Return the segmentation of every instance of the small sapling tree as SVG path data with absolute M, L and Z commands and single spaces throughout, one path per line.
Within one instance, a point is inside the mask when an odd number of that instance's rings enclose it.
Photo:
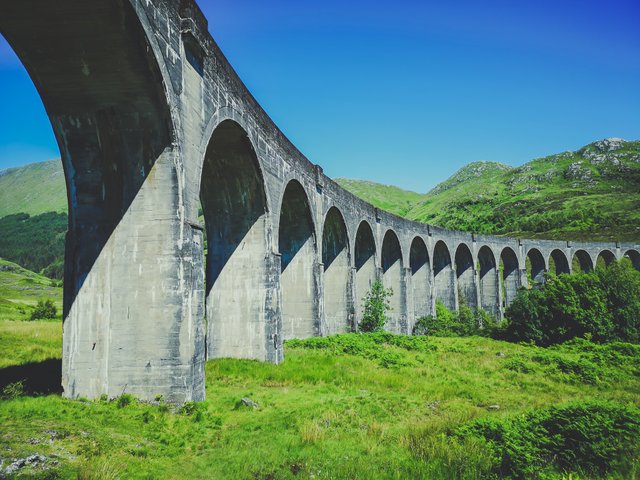
M 363 306 L 364 308 L 363 317 L 359 325 L 361 332 L 373 332 L 382 331 L 385 323 L 387 319 L 386 312 L 391 309 L 389 299 L 393 294 L 392 288 L 386 289 L 380 280 L 376 280 L 372 285 L 369 291 L 363 299 Z
M 39 300 L 35 308 L 32 313 L 30 318 L 31 320 L 50 319 L 55 318 L 57 314 L 57 309 L 55 305 L 52 300 L 49 299 L 45 300 Z

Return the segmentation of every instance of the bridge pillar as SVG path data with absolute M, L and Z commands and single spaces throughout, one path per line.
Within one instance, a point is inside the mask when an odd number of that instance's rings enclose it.
M 180 209 L 176 187 L 176 166 L 181 161 L 174 151 L 166 150 L 157 160 L 128 208 L 101 246 L 88 241 L 101 225 L 84 224 L 86 208 L 77 208 L 68 236 L 65 282 L 65 318 L 63 328 L 62 384 L 65 396 L 95 398 L 103 394 L 113 398 L 127 392 L 145 400 L 153 400 L 157 394 L 174 403 L 204 399 L 204 348 L 202 268 L 202 231 L 189 224 L 177 213 Z M 134 179 L 123 177 L 124 187 Z
M 410 325 L 414 322 L 410 322 L 409 317 L 409 304 L 413 304 L 411 292 L 412 292 L 411 283 L 412 271 L 410 267 L 406 267 L 402 269 L 401 283 L 400 285 L 401 293 L 400 304 L 401 310 L 399 320 L 399 326 L 398 333 L 407 334 L 411 334 Z

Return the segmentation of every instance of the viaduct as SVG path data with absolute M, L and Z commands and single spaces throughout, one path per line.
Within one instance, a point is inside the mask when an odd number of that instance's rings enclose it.
M 607 262 L 626 256 L 640 269 L 640 245 L 525 240 L 451 231 L 398 218 L 357 199 L 324 175 L 321 167 L 310 163 L 280 131 L 248 91 L 209 34 L 207 22 L 194 0 L 0 0 L 0 30 L 22 61 L 42 98 L 61 152 L 68 192 L 69 226 L 66 242 L 62 384 L 66 397 L 116 396 L 126 391 L 146 400 L 161 394 L 174 403 L 204 399 L 204 365 L 207 358 L 234 357 L 283 362 L 283 340 L 352 331 L 360 320 L 362 298 L 375 277 L 394 290 L 388 331 L 410 333 L 417 318 L 432 312 L 437 298 L 453 309 L 462 301 L 500 315 L 519 287 L 538 280 L 553 266 L 558 273 L 592 269 L 599 258 Z M 200 203 L 204 212 L 204 225 L 198 221 Z

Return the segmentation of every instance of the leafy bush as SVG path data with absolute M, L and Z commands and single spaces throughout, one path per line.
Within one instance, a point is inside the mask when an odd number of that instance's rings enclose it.
M 38 300 L 37 304 L 30 317 L 31 320 L 52 319 L 56 317 L 57 313 L 57 309 L 55 305 L 51 299 L 47 299 L 45 300 Z
M 133 395 L 124 393 L 118 397 L 116 403 L 118 408 L 124 408 L 131 404 L 135 402 L 135 398 Z
M 400 335 L 384 332 L 375 332 L 365 334 L 358 333 L 344 334 L 328 337 L 314 337 L 303 340 L 290 340 L 286 343 L 288 347 L 311 349 L 328 350 L 336 355 L 345 354 L 357 356 L 377 361 L 384 368 L 404 366 L 411 363 L 403 351 L 420 352 L 431 352 L 437 348 L 425 337 Z
M 364 312 L 359 327 L 362 332 L 375 332 L 382 331 L 387 320 L 386 312 L 391 309 L 389 299 L 393 294 L 392 289 L 385 289 L 381 281 L 377 280 L 372 284 L 371 288 L 364 298 L 363 301 Z
M 506 315 L 509 320 L 504 334 L 506 340 L 534 342 L 539 345 L 546 346 L 566 341 L 577 337 L 590 338 L 597 342 L 618 341 L 640 343 L 640 272 L 636 271 L 627 259 L 603 269 L 598 269 L 594 272 L 569 275 L 548 275 L 544 284 L 539 288 L 528 290 L 522 289 L 506 311 Z
M 436 303 L 436 315 L 423 317 L 418 320 L 413 329 L 413 335 L 429 335 L 445 337 L 450 337 L 479 335 L 490 336 L 498 326 L 497 320 L 488 313 L 481 309 L 472 309 L 462 303 L 459 308 L 458 312 L 450 311 L 439 299 Z
M 486 441 L 489 455 L 495 459 L 494 473 L 503 477 L 526 478 L 539 478 L 541 473 L 554 468 L 560 471 L 567 471 L 589 475 L 604 475 L 613 470 L 620 472 L 629 472 L 640 455 L 640 409 L 612 402 L 591 401 L 586 403 L 573 403 L 536 410 L 522 416 L 503 419 L 490 418 L 478 420 L 456 429 L 452 436 L 463 439 L 477 438 Z

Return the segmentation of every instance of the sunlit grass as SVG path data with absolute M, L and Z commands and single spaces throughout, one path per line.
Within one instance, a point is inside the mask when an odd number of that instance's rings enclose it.
M 446 436 L 453 428 L 481 417 L 505 418 L 533 408 L 582 399 L 601 399 L 640 404 L 639 365 L 627 363 L 605 367 L 616 375 L 594 384 L 581 383 L 580 378 L 560 372 L 555 366 L 535 359 L 549 350 L 478 338 L 437 338 L 378 345 L 381 349 L 403 359 L 399 365 L 382 366 L 380 358 L 367 358 L 373 341 L 359 336 L 337 338 L 338 342 L 364 342 L 359 355 L 337 354 L 331 339 L 325 348 L 309 348 L 303 343 L 286 349 L 286 361 L 280 365 L 229 359 L 209 361 L 206 368 L 207 399 L 188 415 L 162 404 L 133 403 L 120 409 L 114 401 L 70 401 L 54 395 L 0 401 L 0 442 L 8 448 L 0 453 L 0 458 L 21 458 L 33 453 L 56 457 L 61 463 L 54 468 L 63 476 L 86 478 L 369 478 L 487 478 L 488 466 L 482 448 L 473 441 L 455 441 Z M 5 322 L 0 322 L 0 342 L 3 366 L 60 356 L 60 324 L 48 322 Z M 243 406 L 239 400 L 246 396 L 259 404 L 258 410 Z M 581 353 L 568 349 L 555 352 L 569 359 L 579 357 Z

